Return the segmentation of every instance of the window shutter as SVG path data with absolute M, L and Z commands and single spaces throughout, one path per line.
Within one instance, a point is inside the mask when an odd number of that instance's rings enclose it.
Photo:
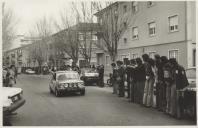
M 178 16 L 172 16 L 174 17 L 170 17 L 170 26 L 178 25 Z

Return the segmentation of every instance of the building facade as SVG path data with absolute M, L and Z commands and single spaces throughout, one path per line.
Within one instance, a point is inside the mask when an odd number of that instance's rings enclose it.
M 13 45 L 8 48 L 3 50 L 3 66 L 7 66 L 14 65 L 20 69 L 22 67 L 32 66 L 33 65 L 31 61 L 30 54 L 30 49 L 32 49 L 31 46 L 32 48 L 32 43 L 36 41 L 38 41 L 41 39 L 29 37 L 22 36 L 24 35 L 19 35 L 14 41 L 13 39 L 13 44 L 17 44 L 18 45 Z
M 139 57 L 146 52 L 150 57 L 154 57 L 155 54 L 158 54 L 162 56 L 166 56 L 169 58 L 176 58 L 178 62 L 186 68 L 192 67 L 196 66 L 196 19 L 195 15 L 196 9 L 195 1 L 148 1 L 144 2 L 144 1 L 139 2 L 135 1 L 133 2 L 118 2 L 112 6 L 117 6 L 118 20 L 118 24 L 119 26 L 123 24 L 126 28 L 126 29 L 122 36 L 119 40 L 118 45 L 118 53 L 117 60 L 122 60 L 125 58 L 133 59 Z M 110 66 L 111 60 L 108 54 L 104 53 L 100 53 L 100 55 L 97 59 L 102 61 L 106 68 L 106 69 L 110 71 Z M 101 20 L 108 10 L 108 6 L 107 8 L 102 10 L 101 13 L 96 15 L 98 18 L 98 22 L 101 22 Z M 126 20 L 125 22 L 125 17 L 130 17 Z

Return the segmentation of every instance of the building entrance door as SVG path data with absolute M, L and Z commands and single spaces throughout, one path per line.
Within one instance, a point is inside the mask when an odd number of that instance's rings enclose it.
M 97 53 L 97 64 L 101 65 L 102 63 L 104 66 L 104 53 Z

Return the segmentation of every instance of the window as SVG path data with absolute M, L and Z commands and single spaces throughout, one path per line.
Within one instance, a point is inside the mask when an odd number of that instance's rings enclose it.
M 81 33 L 79 35 L 79 40 L 84 40 L 84 35 L 85 34 Z
M 177 62 L 178 60 L 178 50 L 169 50 L 169 59 L 172 58 L 176 58 Z
M 106 66 L 109 66 L 110 64 L 110 56 L 106 56 Z
M 136 2 L 132 2 L 132 9 L 133 13 L 137 12 L 138 10 L 138 3 Z
M 100 25 L 101 23 L 102 25 L 103 20 L 102 22 L 102 18 L 99 18 L 98 20 Z
M 114 11 L 114 15 L 117 16 L 118 14 L 118 12 L 116 8 Z
M 22 56 L 22 50 L 20 49 L 18 50 L 17 51 L 18 56 Z
M 147 3 L 147 7 L 150 7 L 154 5 L 154 2 L 152 1 L 148 1 Z
M 178 15 L 173 16 L 169 17 L 169 31 L 172 32 L 178 31 Z
M 129 61 L 130 57 L 130 54 L 123 54 L 125 55 L 121 55 L 121 59 L 123 62 L 126 57 Z
M 133 35 L 132 38 L 134 39 L 138 39 L 138 27 L 133 27 L 132 30 Z
M 124 38 L 124 43 L 127 43 L 127 38 Z
M 196 65 L 196 49 L 193 49 L 193 67 L 197 66 Z
M 127 5 L 124 5 L 123 8 L 123 12 L 126 13 L 127 11 Z
M 154 22 L 152 22 L 148 24 L 149 28 L 149 35 L 151 36 L 155 35 L 156 31 L 156 23 Z
M 131 55 L 131 59 L 135 59 L 138 58 L 138 54 L 136 53 L 134 54 L 133 52 Z
M 13 52 L 11 55 L 12 58 L 15 58 L 15 54 Z
M 97 36 L 96 35 L 92 35 L 92 40 L 97 40 Z
M 150 58 L 154 59 L 154 57 L 156 53 L 157 52 L 149 52 L 148 54 Z
M 127 27 L 127 23 L 126 22 L 123 23 L 124 25 L 125 30 Z

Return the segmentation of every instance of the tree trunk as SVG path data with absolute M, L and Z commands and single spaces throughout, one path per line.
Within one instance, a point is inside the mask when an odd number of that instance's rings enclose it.
M 75 58 L 71 59 L 73 60 L 72 65 L 72 66 L 76 66 L 78 60 Z
M 112 63 L 116 63 L 117 57 L 117 53 L 116 55 L 112 55 L 111 58 Z

